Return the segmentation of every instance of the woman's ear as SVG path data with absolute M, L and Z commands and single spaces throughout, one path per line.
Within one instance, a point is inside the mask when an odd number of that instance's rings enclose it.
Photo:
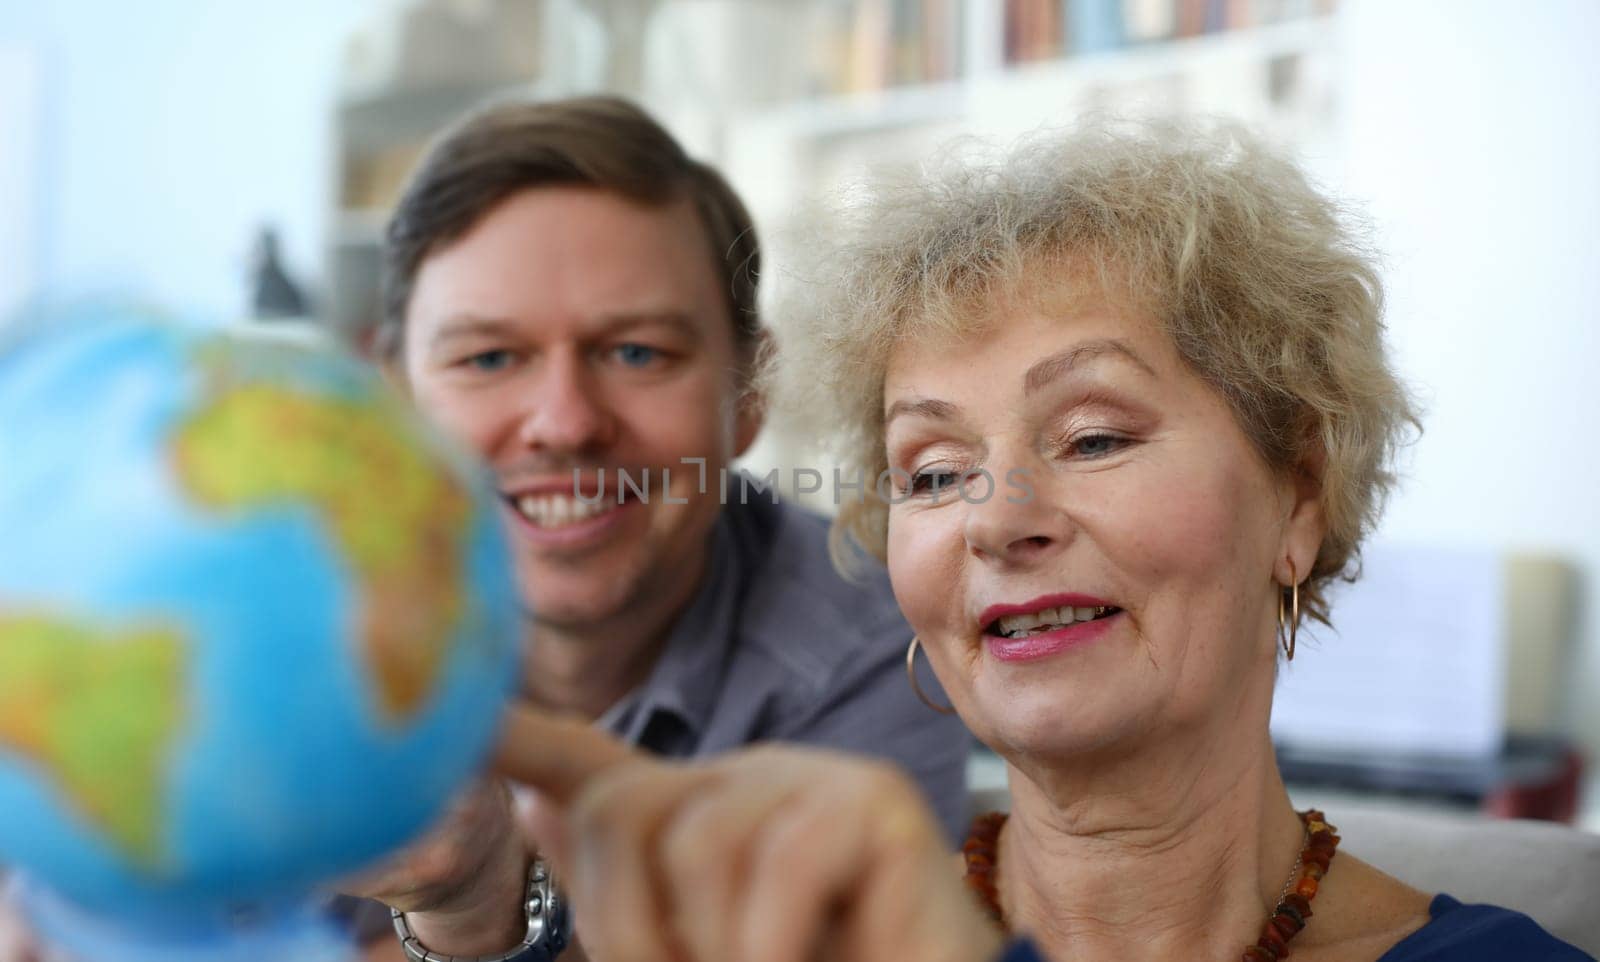
M 738 409 L 736 414 L 734 454 L 736 458 L 744 455 L 754 443 L 764 423 L 765 415 L 765 399 L 760 390 L 752 386 L 743 391 L 737 403 Z
M 747 359 L 739 376 L 737 404 L 734 429 L 734 458 L 744 455 L 754 443 L 765 421 L 767 399 L 762 388 L 762 372 L 766 369 L 774 344 L 768 331 L 764 328 L 758 332 L 756 342 L 744 350 L 748 351 Z
M 1290 469 L 1285 478 L 1285 488 L 1287 513 L 1282 531 L 1282 538 L 1274 568 L 1274 578 L 1285 587 L 1302 583 L 1309 577 L 1327 532 L 1327 523 L 1323 500 L 1325 452 L 1318 443 L 1309 450 L 1297 465 Z

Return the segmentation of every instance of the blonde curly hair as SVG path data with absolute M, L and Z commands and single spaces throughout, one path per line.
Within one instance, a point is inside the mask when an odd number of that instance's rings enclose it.
M 1382 288 L 1374 258 L 1349 215 L 1318 193 L 1294 164 L 1237 127 L 1213 124 L 1139 124 L 1099 121 L 1031 141 L 1000 159 L 984 160 L 954 154 L 929 175 L 886 180 L 859 193 L 831 219 L 826 249 L 797 271 L 803 287 L 776 327 L 779 346 L 767 364 L 767 390 L 779 419 L 829 447 L 842 467 L 868 479 L 861 498 L 844 502 L 834 523 L 834 558 L 846 567 L 859 546 L 884 559 L 888 506 L 871 482 L 887 469 L 883 429 L 883 381 L 894 344 L 906 338 L 971 336 L 989 319 L 984 304 L 1089 277 L 1104 296 L 1149 309 L 1163 324 L 1183 360 L 1226 399 L 1245 434 L 1271 469 L 1317 471 L 1328 531 L 1301 591 L 1302 610 L 1326 623 L 1328 583 L 1359 575 L 1360 545 L 1376 524 L 1395 477 L 1391 465 L 1410 428 L 1421 429 L 1413 402 L 1387 362 L 1383 341 Z

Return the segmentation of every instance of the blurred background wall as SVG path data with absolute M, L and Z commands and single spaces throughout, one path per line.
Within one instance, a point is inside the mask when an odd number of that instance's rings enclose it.
M 0 180 L 6 220 L 26 224 L 26 279 L 13 279 L 14 264 L 0 264 L 0 293 L 13 289 L 138 291 L 167 306 L 220 318 L 241 312 L 252 231 L 268 219 L 282 227 L 290 265 L 309 278 L 321 271 L 324 227 L 331 197 L 330 142 L 341 51 L 352 29 L 386 0 L 283 0 L 269 4 L 214 3 L 207 0 L 155 0 L 145 3 L 62 0 L 35 2 L 0 3 L 0 72 L 8 58 L 31 65 L 35 128 L 13 133 L 0 111 L 0 148 L 10 168 L 16 151 L 29 151 L 27 182 L 9 194 Z
M 271 5 L 164 0 L 135 4 L 58 0 L 0 5 L 0 309 L 33 292 L 127 291 L 220 322 L 248 313 L 252 243 L 267 223 L 281 235 L 283 267 L 348 335 L 370 320 L 374 256 L 386 204 L 429 132 L 461 109 L 486 98 L 607 88 L 642 94 L 697 151 L 724 164 L 781 256 L 799 205 L 858 176 L 866 164 L 913 163 L 953 133 L 1008 138 L 1087 108 L 1219 112 L 1245 118 L 1298 152 L 1322 181 L 1368 213 L 1388 258 L 1391 342 L 1400 367 L 1427 405 L 1426 427 L 1379 541 L 1538 557 L 1557 566 L 1534 599 L 1493 609 L 1514 637 L 1518 621 L 1561 621 L 1545 648 L 1509 646 L 1505 658 L 1547 666 L 1519 712 L 1538 726 L 1572 734 L 1600 759 L 1600 453 L 1593 439 L 1600 415 L 1600 88 L 1600 4 L 1590 0 L 1225 0 L 1081 0 L 1079 9 L 1118 13 L 1116 27 L 1056 12 L 1056 0 L 576 0 L 279 0 Z M 923 23 L 920 46 L 896 47 L 891 17 L 904 1 L 923 18 L 947 10 L 951 31 Z M 1439 637 L 1435 676 L 1403 679 L 1412 687 L 1452 685 L 1452 638 Z M 499 15 L 519 27 L 479 33 L 461 25 Z
M 1563 555 L 1580 566 L 1584 587 L 1576 616 L 1580 643 L 1563 695 L 1592 751 L 1600 758 L 1600 612 L 1596 605 L 1600 564 L 1600 399 L 1600 60 L 1587 48 L 1600 37 L 1600 4 L 1579 0 L 1422 2 L 1367 0 L 1345 4 L 1341 89 L 1345 97 L 1346 195 L 1367 207 L 1389 260 L 1390 336 L 1400 369 L 1418 389 L 1427 408 L 1425 437 L 1416 445 L 1407 477 L 1387 516 L 1383 534 L 1391 539 L 1505 546 Z

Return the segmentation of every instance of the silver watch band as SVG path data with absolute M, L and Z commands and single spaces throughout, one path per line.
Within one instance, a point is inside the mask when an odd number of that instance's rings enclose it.
M 544 859 L 535 858 L 529 870 L 524 902 L 527 924 L 526 933 L 521 944 L 502 954 L 482 956 L 454 956 L 431 951 L 417 939 L 402 911 L 391 909 L 394 927 L 408 962 L 552 962 L 566 946 L 568 938 L 568 920 L 565 900 L 557 887 L 553 872 Z

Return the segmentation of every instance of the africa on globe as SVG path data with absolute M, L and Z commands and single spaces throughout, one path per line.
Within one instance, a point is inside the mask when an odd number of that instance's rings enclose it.
M 291 901 L 415 837 L 482 765 L 516 672 L 519 613 L 493 497 L 471 466 L 433 436 L 373 371 L 336 351 L 232 329 L 202 331 L 119 309 L 77 310 L 32 319 L 0 336 L 0 777 L 0 860 L 84 911 L 136 920 L 181 919 Z

